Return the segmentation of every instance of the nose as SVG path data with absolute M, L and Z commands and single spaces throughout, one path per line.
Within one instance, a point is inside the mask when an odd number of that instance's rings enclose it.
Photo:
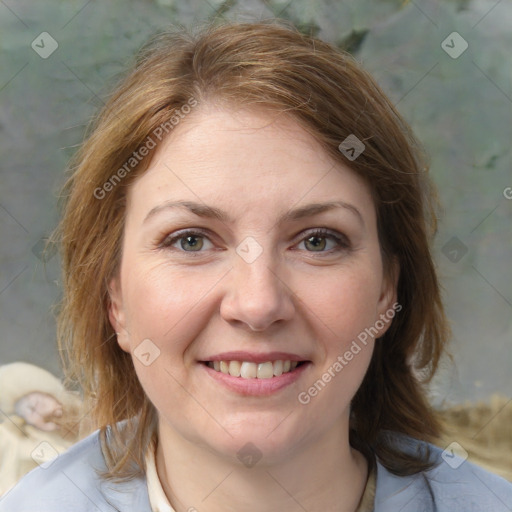
M 273 324 L 285 322 L 293 317 L 295 310 L 293 299 L 293 293 L 283 273 L 279 271 L 279 265 L 263 252 L 255 261 L 249 263 L 235 255 L 234 269 L 230 272 L 228 287 L 221 302 L 220 313 L 224 320 L 230 323 L 245 325 L 253 331 L 263 331 L 269 329 Z

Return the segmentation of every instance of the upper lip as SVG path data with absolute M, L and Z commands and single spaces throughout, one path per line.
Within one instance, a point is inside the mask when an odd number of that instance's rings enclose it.
M 231 351 L 229 352 L 225 352 L 208 357 L 202 360 L 206 362 L 211 361 L 244 361 L 258 363 L 264 363 L 264 362 L 281 360 L 285 361 L 287 360 L 300 362 L 308 359 L 299 355 L 287 352 L 271 352 L 259 353 L 243 351 Z

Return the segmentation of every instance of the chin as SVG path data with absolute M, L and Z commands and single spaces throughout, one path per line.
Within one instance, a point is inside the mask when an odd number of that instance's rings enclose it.
M 240 417 L 226 429 L 231 435 L 219 435 L 209 439 L 203 439 L 213 451 L 222 456 L 236 459 L 242 464 L 248 467 L 257 462 L 259 466 L 266 465 L 271 466 L 286 460 L 304 446 L 306 439 L 314 437 L 314 433 L 310 431 L 310 426 L 306 422 L 304 426 L 309 427 L 305 430 L 295 423 L 297 418 L 292 419 L 293 413 L 288 417 L 289 412 L 282 414 L 263 414 L 255 413 L 256 418 L 246 414 Z

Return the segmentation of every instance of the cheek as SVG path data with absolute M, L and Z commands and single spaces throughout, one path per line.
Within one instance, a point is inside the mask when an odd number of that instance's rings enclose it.
M 376 310 L 380 292 L 375 275 L 369 271 L 362 273 L 340 274 L 327 279 L 311 297 L 310 303 L 313 321 L 317 327 L 315 334 L 322 355 L 318 362 L 314 378 L 308 383 L 308 387 L 300 390 L 299 402 L 305 405 L 312 404 L 316 414 L 322 417 L 325 424 L 334 422 L 347 411 L 350 403 L 360 386 L 371 360 L 375 342 L 373 337 L 368 334 L 368 329 L 376 322 Z
M 155 372 L 158 366 L 163 379 L 170 376 L 164 372 L 166 368 L 181 381 L 186 377 L 184 370 L 191 362 L 188 350 L 191 345 L 191 341 L 199 337 L 216 311 L 216 304 L 214 300 L 216 286 L 221 283 L 225 270 L 219 272 L 214 269 L 207 271 L 199 266 L 185 270 L 174 268 L 164 261 L 151 264 L 140 260 L 130 266 L 127 259 L 123 296 L 125 305 L 126 323 L 129 336 L 129 351 L 135 356 L 140 352 L 143 340 L 150 339 L 159 349 L 157 364 L 151 366 L 152 379 L 156 377 Z M 141 378 L 146 370 L 134 357 L 134 362 Z
M 125 277 L 123 284 L 126 318 L 130 333 L 134 335 L 149 337 L 153 336 L 160 339 L 174 329 L 179 329 L 180 324 L 189 315 L 193 315 L 204 293 L 204 284 L 197 278 L 190 276 L 186 279 L 176 271 L 168 268 L 163 264 L 149 265 L 143 262 L 139 261 L 131 266 L 127 262 Z
M 377 314 L 377 308 L 381 290 L 379 276 L 371 267 L 366 266 L 348 271 L 334 272 L 320 279 L 316 279 L 314 288 L 312 279 L 311 286 L 304 288 L 300 294 L 308 299 L 303 299 L 306 305 L 310 306 L 310 310 L 316 315 L 325 329 L 324 339 L 331 340 L 330 344 L 339 345 L 340 350 L 348 342 L 366 328 L 374 324 Z

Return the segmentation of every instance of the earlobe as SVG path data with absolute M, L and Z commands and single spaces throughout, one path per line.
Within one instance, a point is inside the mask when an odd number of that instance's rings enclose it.
M 384 277 L 380 300 L 379 298 L 378 314 L 379 318 L 384 325 L 378 337 L 382 337 L 388 329 L 394 316 L 402 307 L 397 300 L 397 295 L 398 283 L 400 272 L 399 262 L 397 257 L 393 256 L 392 264 L 387 276 Z
M 385 276 L 385 291 L 383 290 L 387 295 L 389 306 L 395 303 L 397 299 L 397 294 L 398 284 L 400 273 L 400 266 L 398 258 L 395 254 L 394 256 L 393 254 L 391 263 L 388 272 L 387 276 Z
M 109 301 L 108 308 L 108 315 L 112 327 L 116 333 L 118 343 L 121 349 L 129 353 L 128 335 L 126 328 L 126 322 L 120 286 L 120 284 L 117 278 L 112 278 L 108 286 Z

